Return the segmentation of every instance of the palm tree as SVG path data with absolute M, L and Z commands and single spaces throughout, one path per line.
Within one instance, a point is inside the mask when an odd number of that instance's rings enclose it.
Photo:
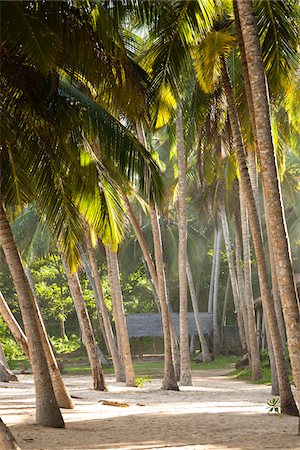
M 270 226 L 270 239 L 274 253 L 274 258 L 276 266 L 276 272 L 281 281 L 279 288 L 282 302 L 288 340 L 288 344 L 298 403 L 300 405 L 300 359 L 298 350 L 300 339 L 299 312 L 299 301 L 294 283 L 288 236 L 286 229 L 280 189 L 272 135 L 271 129 L 269 107 L 264 67 L 255 18 L 250 0 L 237 3 L 238 15 L 241 27 L 243 42 L 246 54 L 247 66 L 252 95 L 253 111 L 256 129 L 256 137 L 262 175 L 262 180 L 266 202 L 265 207 Z
M 98 296 L 100 313 L 103 321 L 104 326 L 104 330 L 108 344 L 108 348 L 112 357 L 115 373 L 116 381 L 125 382 L 125 376 L 124 369 L 121 363 L 113 333 L 106 305 L 104 299 L 102 287 L 96 261 L 95 252 L 92 244 L 89 227 L 87 225 L 85 233 L 86 247 L 91 269 L 93 279 L 95 284 L 96 292 Z
M 30 359 L 33 369 L 34 378 L 36 393 L 36 423 L 51 427 L 64 427 L 64 422 L 57 403 L 54 392 L 44 350 L 42 345 L 36 309 L 33 294 L 23 268 L 20 256 L 17 250 L 6 213 L 1 203 L 0 208 L 0 243 L 11 272 L 19 300 L 26 335 L 28 340 Z
M 72 273 L 66 262 L 64 257 L 62 255 L 62 260 L 64 265 L 71 293 L 76 306 L 76 310 L 78 315 L 83 337 L 83 341 L 86 347 L 87 352 L 92 372 L 93 384 L 94 389 L 97 390 L 106 391 L 107 389 L 101 365 L 101 362 L 98 354 L 96 342 L 87 309 L 85 304 L 81 287 L 78 275 L 76 271 Z
M 177 112 L 176 126 L 177 146 L 178 172 L 178 225 L 179 233 L 178 256 L 179 290 L 180 307 L 179 311 L 180 323 L 180 383 L 183 385 L 191 385 L 192 381 L 190 365 L 189 350 L 188 325 L 187 314 L 187 279 L 186 275 L 187 259 L 187 229 L 186 206 L 186 160 L 183 127 L 183 123 L 181 106 L 177 105 Z
M 117 255 L 111 248 L 105 247 L 109 280 L 111 289 L 114 316 L 116 325 L 118 341 L 119 355 L 122 360 L 124 365 L 125 377 L 127 386 L 135 386 L 135 375 L 133 366 L 131 353 L 128 332 L 127 328 L 121 289 L 119 269 Z

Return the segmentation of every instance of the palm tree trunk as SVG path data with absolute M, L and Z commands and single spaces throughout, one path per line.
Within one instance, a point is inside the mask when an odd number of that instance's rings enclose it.
M 1 418 L 0 419 L 0 448 L 3 450 L 21 450 L 17 443 L 8 427 L 5 425 Z
M 177 109 L 176 131 L 177 141 L 178 175 L 178 228 L 179 232 L 178 255 L 179 292 L 179 301 L 180 305 L 179 312 L 180 334 L 180 383 L 187 386 L 192 384 L 192 379 L 190 365 L 188 324 L 187 311 L 187 283 L 186 270 L 187 248 L 187 229 L 186 206 L 186 160 L 183 129 L 183 121 L 181 108 L 178 104 Z
M 249 353 L 249 349 L 250 347 L 249 343 L 248 328 L 247 323 L 248 325 L 247 311 L 245 299 L 245 285 L 242 267 L 241 254 L 241 239 L 239 231 L 240 231 L 240 226 L 237 224 L 238 220 L 236 217 L 236 230 L 235 245 L 236 265 L 237 281 L 238 285 L 239 297 L 239 305 L 241 312 L 244 329 L 245 340 L 246 344 L 246 348 L 244 349 L 245 353 Z
M 163 255 L 161 235 L 157 211 L 155 205 L 150 205 L 150 216 L 152 228 L 155 262 L 157 270 L 158 290 L 161 309 L 164 340 L 164 377 L 162 385 L 162 389 L 167 390 L 179 390 L 176 380 L 172 354 L 171 329 L 167 298 L 167 293 Z
M 189 287 L 190 293 L 194 314 L 196 325 L 202 352 L 203 362 L 208 362 L 212 360 L 212 359 L 205 337 L 203 325 L 199 311 L 198 306 L 195 287 L 192 273 L 188 257 L 187 258 L 186 270 Z
M 72 274 L 63 256 L 62 259 L 64 265 L 68 282 L 73 299 L 76 306 L 76 310 L 78 315 L 83 337 L 83 341 L 86 348 L 90 365 L 92 371 L 93 385 L 94 390 L 106 391 L 107 389 L 104 377 L 100 360 L 98 354 L 98 350 L 92 327 L 84 299 L 78 275 L 76 271 Z
M 105 246 L 106 253 L 108 272 L 111 290 L 114 316 L 119 333 L 119 342 L 120 348 L 119 348 L 121 359 L 123 360 L 125 373 L 126 383 L 127 386 L 135 386 L 135 375 L 132 360 L 129 339 L 125 316 L 122 294 L 120 283 L 120 278 L 117 254 Z
M 101 333 L 105 342 L 106 350 L 107 348 L 107 353 L 111 356 L 110 350 L 105 331 L 101 313 L 100 305 L 100 301 L 97 292 L 96 287 L 92 273 L 91 267 L 88 256 L 87 256 L 85 252 L 81 247 L 80 252 L 80 254 L 83 267 L 89 281 L 89 282 L 94 294 L 98 321 Z
M 0 380 L 1 382 L 18 381 L 17 376 L 9 369 L 2 347 L 1 343 L 0 342 Z
M 13 280 L 17 293 L 25 330 L 28 341 L 30 359 L 32 366 L 35 385 L 36 399 L 36 423 L 41 425 L 60 428 L 64 428 L 64 422 L 56 400 L 47 363 L 46 357 L 42 343 L 39 324 L 33 294 L 27 279 L 12 233 L 7 216 L 1 203 L 0 206 L 0 242 L 8 265 L 12 275 Z
M 105 302 L 101 283 L 97 266 L 94 248 L 93 248 L 89 229 L 86 229 L 85 237 L 86 243 L 87 252 L 90 264 L 93 279 L 95 284 L 96 292 L 98 297 L 101 316 L 103 321 L 104 329 L 108 344 L 110 353 L 112 357 L 115 373 L 116 381 L 121 382 L 125 382 L 125 377 L 124 368 L 121 363 L 121 360 L 119 356 L 117 346 L 115 341 L 111 324 L 107 308 Z
M 221 349 L 221 344 L 219 328 L 218 323 L 218 300 L 219 286 L 220 264 L 221 246 L 222 234 L 221 230 L 219 226 L 217 226 L 216 252 L 216 257 L 213 287 L 214 285 L 213 294 L 213 352 L 215 357 L 220 353 Z
M 167 390 L 179 390 L 176 380 L 175 364 L 176 342 L 176 335 L 172 320 L 170 313 L 170 309 L 168 305 L 168 297 L 164 264 L 163 257 L 163 251 L 160 226 L 157 209 L 155 203 L 150 205 L 150 217 L 152 230 L 154 251 L 154 255 L 157 279 L 157 290 L 160 303 L 162 319 L 164 342 L 164 377 L 162 385 L 162 389 Z M 136 123 L 137 134 L 141 143 L 145 146 L 146 142 L 142 125 L 139 120 Z
M 30 272 L 28 268 L 24 266 L 24 270 L 30 286 L 33 296 L 38 317 L 39 324 L 42 342 L 47 360 L 54 391 L 58 404 L 60 408 L 69 409 L 73 409 L 74 405 L 72 400 L 67 390 L 65 385 L 56 359 L 53 350 L 52 346 L 48 337 L 44 322 L 42 317 L 35 293 L 34 287 Z
M 232 290 L 235 308 L 237 315 L 237 322 L 241 344 L 244 353 L 247 347 L 246 342 L 245 331 L 239 298 L 239 293 L 237 280 L 235 271 L 234 266 L 234 262 L 232 253 L 227 218 L 226 213 L 223 206 L 220 212 L 221 219 L 226 252 L 227 256 L 229 273 L 231 281 Z
M 214 241 L 213 256 L 211 273 L 210 284 L 209 294 L 208 305 L 208 312 L 211 313 L 213 312 L 213 303 L 214 283 L 215 272 L 216 258 L 216 254 L 217 234 L 217 230 L 215 227 L 214 234 Z
M 0 313 L 2 316 L 14 338 L 20 347 L 27 358 L 30 359 L 27 339 L 24 333 L 11 311 L 1 292 L 0 293 Z
M 294 282 L 289 243 L 284 214 L 272 136 L 268 98 L 262 55 L 252 6 L 250 1 L 238 2 L 238 11 L 246 57 L 249 77 L 251 88 L 258 147 L 265 201 L 265 209 L 270 225 L 270 234 L 269 238 L 273 249 L 277 275 L 280 280 L 279 287 L 287 333 L 289 353 L 291 362 L 293 377 L 295 383 L 297 400 L 300 406 L 300 356 L 299 352 L 300 332 L 300 325 L 299 300 Z
M 257 343 L 257 339 L 255 319 L 255 313 L 252 292 L 251 266 L 250 245 L 250 238 L 248 220 L 246 205 L 245 204 L 241 184 L 240 187 L 240 199 L 241 221 L 242 234 L 244 262 L 245 299 L 246 299 L 248 326 L 249 351 L 252 380 L 259 380 L 262 376 L 262 369 L 260 359 L 259 348 Z
M 284 357 L 276 320 L 274 307 L 268 285 L 268 276 L 258 216 L 247 165 L 246 157 L 243 144 L 242 135 L 231 86 L 226 69 L 225 67 L 223 81 L 228 105 L 229 117 L 233 136 L 233 140 L 237 156 L 241 184 L 246 204 L 248 210 L 250 227 L 255 251 L 263 308 L 265 314 L 268 322 L 276 363 L 280 391 L 282 412 L 292 415 L 297 415 L 298 411 L 292 394 L 284 361 Z

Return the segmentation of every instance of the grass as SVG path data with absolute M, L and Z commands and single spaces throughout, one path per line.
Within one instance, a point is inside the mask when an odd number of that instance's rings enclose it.
M 134 368 L 136 375 L 145 376 L 149 374 L 152 378 L 159 377 L 163 376 L 164 365 L 164 361 L 133 361 Z M 191 366 L 192 370 L 208 370 L 223 369 L 232 368 L 234 363 L 236 363 L 239 358 L 235 356 L 220 356 L 213 361 L 206 363 L 202 363 L 200 364 L 192 361 Z M 90 372 L 90 368 L 87 363 L 79 366 L 70 358 L 67 365 L 64 370 L 66 374 L 82 374 Z M 103 368 L 104 374 L 113 374 L 114 372 L 113 367 Z
M 232 374 L 235 378 L 241 380 L 248 381 L 254 384 L 261 384 L 270 385 L 272 384 L 271 373 L 271 369 L 269 368 L 264 368 L 262 369 L 263 375 L 261 379 L 254 381 L 251 378 L 251 372 L 249 368 L 243 368 L 245 369 L 235 370 Z

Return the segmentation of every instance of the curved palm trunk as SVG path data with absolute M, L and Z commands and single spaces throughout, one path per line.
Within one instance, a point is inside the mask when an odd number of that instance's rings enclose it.
M 74 405 L 72 400 L 67 390 L 62 377 L 56 358 L 54 354 L 52 346 L 48 337 L 47 332 L 45 326 L 36 297 L 34 287 L 29 269 L 25 266 L 24 270 L 33 294 L 36 309 L 38 317 L 41 336 L 42 342 L 47 360 L 54 391 L 57 402 L 60 408 L 69 409 L 73 409 Z
M 232 256 L 228 224 L 227 219 L 226 212 L 222 206 L 220 213 L 224 239 L 227 257 L 229 273 L 231 281 L 232 290 L 234 301 L 235 308 L 237 315 L 237 321 L 240 339 L 243 351 L 247 348 L 246 342 L 245 331 L 241 309 L 239 301 L 239 293 L 237 280 L 234 265 L 233 254 Z
M 96 261 L 94 249 L 91 242 L 90 233 L 88 229 L 86 231 L 86 246 L 93 278 L 95 284 L 96 292 L 98 297 L 101 316 L 103 321 L 104 329 L 108 344 L 110 353 L 112 357 L 115 373 L 116 381 L 121 382 L 125 382 L 125 375 L 123 366 L 122 366 L 117 347 L 114 337 L 112 328 L 107 309 L 104 299 L 103 292 Z
M 184 140 L 182 111 L 180 106 L 177 106 L 176 134 L 177 140 L 178 175 L 178 228 L 179 232 L 178 255 L 179 290 L 179 299 L 180 307 L 179 311 L 180 333 L 180 383 L 183 385 L 192 385 L 192 379 L 190 366 L 189 341 L 187 311 L 187 283 L 186 270 L 187 248 L 187 230 L 186 207 L 186 161 Z
M 105 246 L 106 253 L 108 272 L 111 290 L 114 315 L 119 334 L 119 342 L 120 348 L 119 348 L 121 359 L 123 360 L 125 373 L 126 383 L 127 386 L 135 386 L 135 375 L 132 360 L 129 339 L 125 316 L 122 294 L 120 283 L 120 278 L 117 254 Z
M 187 257 L 186 270 L 190 293 L 193 308 L 195 319 L 198 334 L 203 358 L 203 362 L 208 362 L 212 360 L 212 358 L 205 338 L 203 324 L 200 315 L 197 301 L 196 292 L 189 260 Z
M 46 357 L 42 343 L 37 311 L 35 305 L 33 294 L 27 279 L 11 230 L 6 214 L 0 203 L 0 242 L 8 265 L 12 275 L 13 280 L 17 293 L 25 330 L 28 341 L 30 359 L 32 366 L 35 385 L 36 399 L 36 423 L 45 426 L 63 428 L 64 422 L 56 400 L 47 363 Z
M 219 284 L 220 268 L 220 264 L 221 246 L 222 234 L 221 230 L 218 226 L 217 228 L 216 251 L 216 256 L 214 276 L 213 287 L 214 285 L 213 294 L 213 352 L 215 357 L 220 353 L 221 349 L 221 343 L 218 322 L 218 302 Z
M 86 347 L 88 357 L 92 372 L 93 384 L 94 390 L 106 391 L 107 389 L 98 353 L 98 349 L 90 320 L 83 296 L 83 295 L 77 271 L 72 274 L 68 266 L 63 257 L 62 258 L 65 269 L 68 282 L 72 296 L 76 306 L 76 310 L 78 315 L 83 337 L 83 341 Z
M 1 292 L 0 293 L 0 313 L 2 316 L 14 338 L 20 347 L 27 358 L 30 359 L 27 339 L 23 331 L 15 318 L 12 313 L 10 309 Z
M 262 376 L 262 369 L 260 359 L 259 349 L 257 339 L 255 317 L 255 313 L 252 292 L 251 266 L 250 245 L 250 238 L 248 220 L 247 211 L 243 196 L 242 188 L 240 185 L 240 199 L 241 217 L 242 239 L 243 243 L 244 265 L 245 295 L 247 310 L 247 318 L 249 346 L 250 353 L 251 375 L 253 380 L 259 380 Z
M 223 82 L 228 105 L 229 116 L 238 163 L 240 174 L 240 179 L 246 204 L 248 210 L 250 227 L 255 251 L 263 307 L 268 323 L 275 357 L 278 376 L 282 412 L 292 415 L 298 415 L 298 411 L 292 394 L 284 361 L 284 357 L 280 338 L 277 325 L 274 307 L 268 285 L 268 276 L 258 216 L 250 179 L 247 164 L 239 121 L 235 105 L 234 98 L 227 72 L 227 70 L 224 70 Z
M 3 450 L 21 450 L 17 443 L 8 427 L 5 425 L 1 418 L 0 419 L 0 448 Z

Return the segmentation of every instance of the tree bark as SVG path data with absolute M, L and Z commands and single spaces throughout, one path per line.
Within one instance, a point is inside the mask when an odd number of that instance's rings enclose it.
M 230 123 L 232 131 L 234 145 L 237 157 L 240 176 L 244 197 L 248 211 L 250 227 L 254 246 L 258 271 L 261 295 L 264 313 L 267 317 L 276 363 L 281 400 L 281 408 L 283 413 L 294 415 L 298 415 L 298 411 L 291 390 L 285 366 L 283 352 L 277 325 L 274 307 L 268 285 L 268 280 L 267 269 L 262 240 L 258 216 L 247 165 L 246 157 L 243 144 L 242 135 L 231 86 L 228 76 L 227 71 L 225 66 L 223 81 L 228 107 Z
M 245 330 L 241 311 L 241 307 L 239 301 L 239 293 L 236 275 L 234 267 L 234 263 L 233 256 L 231 250 L 231 245 L 230 241 L 228 225 L 226 213 L 223 206 L 220 211 L 220 215 L 222 224 L 223 233 L 227 256 L 229 273 L 231 281 L 232 290 L 234 301 L 235 308 L 237 315 L 237 321 L 240 339 L 242 347 L 244 352 L 247 347 L 246 343 Z
M 150 216 L 152 228 L 153 239 L 155 259 L 156 269 L 157 267 L 158 289 L 162 318 L 164 341 L 164 377 L 162 385 L 162 389 L 169 390 L 179 390 L 176 380 L 172 354 L 171 334 L 169 313 L 167 299 L 167 294 L 165 272 L 163 258 L 162 244 L 161 235 L 157 211 L 155 205 L 150 205 Z
M 216 257 L 213 287 L 214 285 L 213 294 L 213 350 L 214 356 L 220 355 L 221 348 L 221 344 L 219 328 L 218 321 L 218 299 L 219 287 L 220 265 L 221 246 L 222 236 L 222 232 L 218 225 L 217 229 L 216 250 Z
M 2 347 L 1 342 L 0 345 L 0 381 L 5 382 L 14 381 L 18 381 L 17 376 L 9 369 Z
M 243 348 L 244 353 L 248 353 L 250 345 L 249 344 L 248 328 L 247 325 L 248 324 L 246 303 L 245 298 L 245 285 L 242 267 L 241 254 L 241 237 L 239 231 L 241 226 L 237 224 L 238 220 L 236 216 L 236 228 L 235 245 L 236 267 L 237 278 L 239 297 L 239 305 L 241 313 L 245 339 L 246 348 Z
M 64 265 L 68 282 L 73 299 L 75 303 L 83 337 L 83 341 L 86 348 L 90 365 L 92 371 L 93 385 L 94 390 L 107 391 L 107 389 L 104 377 L 100 360 L 98 354 L 98 349 L 90 320 L 84 299 L 78 275 L 76 271 L 72 274 L 63 256 L 62 259 Z
M 176 381 L 175 362 L 174 355 L 175 357 L 176 345 L 175 341 L 176 337 L 174 326 L 172 330 L 172 319 L 168 304 L 168 297 L 164 264 L 161 234 L 157 209 L 155 203 L 151 203 L 150 206 L 150 217 L 152 230 L 154 251 L 154 255 L 157 279 L 157 290 L 160 303 L 162 319 L 164 343 L 164 377 L 162 385 L 162 389 L 167 390 L 173 390 L 178 391 L 179 389 Z M 141 122 L 137 121 L 136 124 L 137 134 L 140 141 L 145 147 L 146 142 Z M 173 356 L 172 356 L 172 345 L 173 347 Z
M 105 247 L 107 261 L 108 273 L 110 283 L 114 315 L 119 334 L 119 346 L 120 344 L 119 352 L 124 364 L 125 376 L 127 386 L 135 386 L 135 375 L 133 366 L 131 353 L 128 332 L 127 328 L 120 282 L 120 278 L 117 254 L 107 247 Z
M 247 310 L 247 319 L 249 346 L 249 351 L 252 380 L 259 380 L 262 376 L 262 370 L 258 345 L 257 344 L 257 339 L 255 319 L 255 313 L 252 292 L 251 264 L 250 247 L 250 237 L 248 220 L 247 211 L 241 184 L 240 185 L 240 199 L 241 221 L 243 248 L 244 275 L 245 287 L 245 295 Z
M 197 330 L 201 347 L 202 354 L 203 358 L 203 362 L 208 362 L 212 360 L 206 340 L 204 332 L 203 324 L 201 318 L 198 307 L 197 297 L 191 269 L 188 257 L 187 259 L 186 270 L 189 287 L 190 293 L 194 314 Z
M 37 312 L 35 305 L 33 294 L 24 271 L 20 256 L 18 252 L 4 208 L 0 205 L 0 242 L 8 265 L 11 272 L 14 284 L 17 294 L 29 347 L 30 359 L 32 366 L 35 385 L 36 399 L 36 423 L 45 426 L 63 428 L 64 422 L 56 400 L 52 384 L 46 357 L 42 343 Z
M 0 313 L 2 316 L 14 338 L 22 350 L 25 356 L 30 360 L 28 345 L 27 339 L 23 331 L 13 315 L 10 309 L 1 292 L 0 293 Z
M 101 316 L 103 321 L 104 329 L 108 344 L 110 353 L 112 357 L 115 373 L 116 381 L 121 382 L 125 382 L 125 375 L 124 368 L 122 364 L 119 356 L 118 351 L 113 332 L 107 308 L 105 302 L 101 283 L 96 261 L 95 253 L 90 236 L 90 232 L 89 229 L 86 229 L 86 234 L 85 238 L 87 251 L 91 269 L 92 274 L 95 285 L 96 291 L 98 297 Z
M 47 360 L 54 391 L 57 402 L 60 408 L 69 409 L 73 409 L 74 405 L 72 400 L 67 390 L 65 385 L 56 359 L 53 350 L 51 343 L 48 337 L 44 322 L 42 317 L 35 293 L 34 287 L 30 272 L 28 268 L 24 266 L 24 270 L 30 286 L 33 296 L 38 317 L 38 325 L 39 325 L 42 343 Z
M 178 252 L 179 295 L 179 301 L 180 305 L 179 312 L 180 336 L 180 384 L 187 386 L 192 385 L 192 379 L 190 366 L 189 343 L 189 336 L 187 312 L 187 282 L 186 271 L 187 249 L 187 229 L 186 206 L 186 161 L 183 127 L 182 111 L 181 106 L 177 105 L 176 135 L 177 139 L 178 180 L 178 229 L 179 233 Z
M 0 448 L 3 450 L 21 450 L 17 443 L 8 427 L 5 425 L 1 418 L 0 419 Z
M 211 273 L 210 284 L 209 294 L 208 305 L 208 312 L 211 313 L 213 312 L 213 303 L 214 283 L 215 270 L 216 260 L 216 254 L 217 234 L 217 230 L 215 227 L 214 234 L 214 241 L 213 256 Z

